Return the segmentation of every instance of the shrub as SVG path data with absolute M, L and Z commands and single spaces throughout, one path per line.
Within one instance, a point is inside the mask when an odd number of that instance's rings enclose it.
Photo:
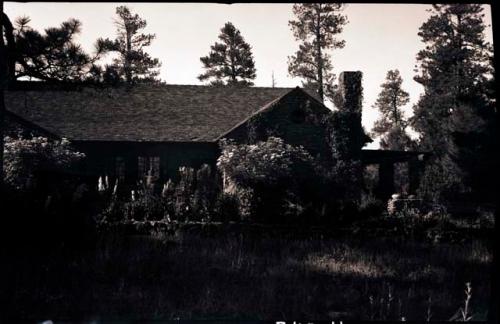
M 384 204 L 381 200 L 376 198 L 371 194 L 362 194 L 360 203 L 359 208 L 359 217 L 364 219 L 366 218 L 377 217 L 382 216 L 385 208 Z
M 221 141 L 222 153 L 217 162 L 218 167 L 224 175 L 238 185 L 249 187 L 260 184 L 273 185 L 281 184 L 283 180 L 288 179 L 293 175 L 298 175 L 297 171 L 301 168 L 307 168 L 311 169 L 313 165 L 313 160 L 310 154 L 302 147 L 295 147 L 289 144 L 285 144 L 281 138 L 273 137 L 269 137 L 267 141 L 262 141 L 252 145 L 238 145 L 226 140 Z
M 390 218 L 394 221 L 398 229 L 405 235 L 410 237 L 427 239 L 436 243 L 442 240 L 454 241 L 458 237 L 456 231 L 456 226 L 452 223 L 450 214 L 447 213 L 446 208 L 440 205 L 434 205 L 429 212 L 424 212 L 420 209 L 406 206 L 394 212 Z
M 105 207 L 101 214 L 98 218 L 99 221 L 105 221 L 114 222 L 123 220 L 125 211 L 124 210 L 124 204 L 123 202 L 118 200 L 116 197 L 112 197 L 110 200 L 109 204 Z
M 184 167 L 179 167 L 179 181 L 176 185 L 170 178 L 164 185 L 161 192 L 157 192 L 155 184 L 151 181 L 139 182 L 136 190 L 132 190 L 125 197 L 117 194 L 117 182 L 111 190 L 106 177 L 99 177 L 98 188 L 100 198 L 105 201 L 101 215 L 102 221 L 110 221 L 133 220 L 139 221 L 146 220 L 209 221 L 214 213 L 214 206 L 218 191 L 217 185 L 214 178 L 215 176 L 208 165 L 204 165 L 195 172 L 194 168 Z
M 196 175 L 196 179 L 195 190 L 194 190 L 192 203 L 193 207 L 194 215 L 196 215 L 197 220 L 201 220 L 205 221 L 211 218 L 218 189 L 216 185 L 216 180 L 214 175 L 209 165 L 205 164 L 201 166 L 201 168 L 197 170 Z
M 418 190 L 418 194 L 422 199 L 436 203 L 443 203 L 456 200 L 457 196 L 467 191 L 467 189 L 462 180 L 463 176 L 462 172 L 458 167 L 451 159 L 452 158 L 446 156 L 446 157 L 431 160 L 427 164 L 421 178 Z
M 175 197 L 176 189 L 175 185 L 171 179 L 169 179 L 163 186 L 162 193 L 161 193 L 165 209 L 164 219 L 166 220 L 170 220 L 175 218 Z
M 165 207 L 161 198 L 157 195 L 156 195 L 151 187 L 141 182 L 139 188 L 139 190 L 131 192 L 131 200 L 125 203 L 123 207 L 125 218 L 131 220 L 159 220 L 164 218 L 165 212 Z
M 79 161 L 84 158 L 84 154 L 73 150 L 68 140 L 52 141 L 44 137 L 34 137 L 29 139 L 15 138 L 5 136 L 4 161 L 5 182 L 19 190 L 24 190 L 31 189 L 36 186 L 37 180 L 37 175 L 43 172 L 61 173 L 67 171 Z
M 364 167 L 363 176 L 363 181 L 365 189 L 369 194 L 369 195 L 373 195 L 376 191 L 379 183 L 379 166 L 377 165 L 368 165 Z
M 194 197 L 195 185 L 195 173 L 193 168 L 187 167 L 179 167 L 179 173 L 180 177 L 179 182 L 176 187 L 174 196 L 175 198 L 175 202 L 174 209 L 177 220 L 190 220 L 193 215 L 193 211 L 192 202 Z
M 214 220 L 224 222 L 233 221 L 237 221 L 241 219 L 237 196 L 232 194 L 220 193 L 217 197 L 216 201 L 214 205 Z
M 337 160 L 327 174 L 329 184 L 333 193 L 339 202 L 343 205 L 358 205 L 360 202 L 363 177 L 362 176 L 362 167 L 360 161 L 350 160 Z
M 495 215 L 493 210 L 487 210 L 479 209 L 478 211 L 479 215 L 478 220 L 479 226 L 482 228 L 489 228 L 491 229 L 495 227 Z
M 316 165 L 310 154 L 303 148 L 285 144 L 282 139 L 275 137 L 270 137 L 265 141 L 249 145 L 244 144 L 238 145 L 230 141 L 221 141 L 222 153 L 217 162 L 217 166 L 223 175 L 225 192 L 236 195 L 239 205 L 239 214 L 244 218 L 249 217 L 254 220 L 266 222 L 274 222 L 290 215 L 290 202 L 300 200 L 305 192 L 300 186 L 308 182 L 315 181 L 316 175 Z M 296 214 L 299 209 L 296 208 L 292 214 Z

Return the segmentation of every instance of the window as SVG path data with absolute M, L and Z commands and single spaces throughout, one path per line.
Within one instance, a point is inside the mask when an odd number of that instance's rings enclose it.
M 125 178 L 125 159 L 122 157 L 119 156 L 115 158 L 115 176 L 118 181 L 123 182 Z
M 158 180 L 160 177 L 160 157 L 140 156 L 138 158 L 138 178 L 141 179 L 146 179 L 147 176 L 151 176 L 153 181 L 154 180 Z

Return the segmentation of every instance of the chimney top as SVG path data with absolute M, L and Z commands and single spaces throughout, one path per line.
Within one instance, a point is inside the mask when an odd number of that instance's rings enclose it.
M 339 88 L 342 100 L 342 105 L 341 109 L 354 113 L 357 113 L 361 115 L 362 105 L 362 71 L 345 71 L 340 74 L 339 79 Z

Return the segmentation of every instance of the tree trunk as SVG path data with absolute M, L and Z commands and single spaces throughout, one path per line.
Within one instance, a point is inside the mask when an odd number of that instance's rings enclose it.
M 395 125 L 398 127 L 400 126 L 400 122 L 398 109 L 397 102 L 397 91 L 396 89 L 396 93 L 393 93 L 392 104 L 393 116 Z
M 2 12 L 1 22 L 2 26 L 5 30 L 5 40 L 7 41 L 6 48 L 6 52 L 7 74 L 7 80 L 9 83 L 15 80 L 15 41 L 13 32 L 14 30 L 13 26 L 10 20 L 6 14 Z M 5 44 L 3 44 L 3 45 L 5 49 Z
M 7 80 L 6 76 L 7 72 L 7 60 L 5 47 L 4 40 L 3 30 L 4 18 L 3 12 L 4 6 L 4 2 L 0 0 L 0 66 L 0 188 L 4 187 L 3 186 L 4 174 L 4 139 L 5 112 L 4 91 Z
M 126 80 L 127 83 L 131 84 L 132 82 L 131 61 L 131 56 L 132 50 L 131 39 L 132 37 L 131 32 L 127 26 L 127 22 L 125 20 L 126 36 L 126 53 L 124 65 L 124 69 Z
M 317 66 L 318 88 L 318 94 L 321 101 L 322 102 L 324 101 L 323 80 L 323 66 L 322 55 L 320 39 L 321 39 L 320 28 L 321 19 L 320 12 L 320 8 L 316 8 L 317 17 L 316 28 L 316 33 L 317 59 Z
M 233 84 L 236 84 L 236 79 L 236 60 L 234 56 L 235 51 L 234 48 L 234 39 L 232 39 L 231 42 L 229 50 L 230 55 L 231 69 L 231 77 Z

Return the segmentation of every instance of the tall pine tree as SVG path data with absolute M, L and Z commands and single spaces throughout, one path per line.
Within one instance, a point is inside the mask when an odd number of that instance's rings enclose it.
M 389 70 L 386 76 L 386 80 L 381 86 L 382 90 L 379 94 L 374 106 L 381 114 L 381 117 L 376 121 L 372 131 L 375 136 L 381 136 L 380 146 L 384 149 L 395 150 L 407 150 L 410 146 L 411 140 L 406 131 L 408 123 L 401 108 L 409 102 L 409 93 L 402 89 L 402 79 L 399 70 Z
M 216 42 L 212 45 L 209 55 L 200 58 L 204 68 L 205 72 L 199 75 L 198 80 L 203 81 L 210 80 L 210 84 L 215 85 L 241 85 L 248 86 L 253 85 L 253 81 L 256 77 L 256 69 L 250 44 L 246 43 L 240 32 L 231 22 L 227 22 L 221 30 L 218 37 L 221 42 Z
M 115 22 L 117 29 L 117 37 L 115 40 L 105 39 L 99 39 L 98 43 L 108 51 L 115 52 L 119 54 L 118 58 L 114 59 L 112 65 L 106 66 L 104 71 L 99 67 L 94 66 L 94 73 L 98 76 L 102 74 L 101 78 L 108 79 L 117 79 L 114 81 L 124 81 L 130 83 L 149 81 L 156 81 L 159 74 L 158 70 L 161 65 L 157 58 L 153 58 L 143 49 L 150 45 L 155 36 L 154 34 L 146 34 L 139 32 L 147 26 L 146 20 L 140 18 L 138 14 L 133 14 L 127 6 L 120 6 L 116 8 L 116 13 L 118 17 Z
M 295 38 L 300 41 L 299 50 L 292 56 L 288 58 L 288 69 L 291 76 L 304 79 L 303 86 L 309 88 L 314 89 L 323 102 L 325 95 L 332 97 L 334 91 L 333 84 L 335 80 L 335 76 L 332 72 L 333 67 L 331 61 L 331 57 L 326 51 L 330 49 L 341 48 L 345 47 L 345 42 L 334 37 L 341 33 L 345 24 L 347 23 L 347 17 L 339 13 L 345 5 L 338 3 L 305 3 L 293 5 L 293 10 L 296 20 L 288 21 L 291 27 Z
M 414 115 L 410 121 L 414 129 L 420 133 L 420 148 L 431 152 L 433 157 L 426 169 L 421 186 L 421 192 L 428 198 L 438 200 L 446 200 L 470 190 L 471 179 L 478 160 L 478 151 L 482 142 L 477 140 L 484 136 L 485 122 L 484 117 L 491 108 L 487 98 L 488 79 L 492 71 L 490 60 L 492 53 L 491 45 L 485 42 L 485 29 L 483 9 L 480 4 L 446 4 L 432 6 L 430 18 L 421 26 L 418 34 L 426 46 L 417 54 L 418 74 L 414 79 L 424 87 L 424 93 L 414 108 Z
M 95 54 L 91 56 L 84 51 L 80 44 L 76 43 L 75 38 L 81 31 L 81 21 L 74 19 L 69 19 L 57 27 L 46 28 L 43 34 L 34 29 L 29 26 L 30 19 L 27 17 L 21 17 L 16 20 L 16 27 L 14 33 L 14 54 L 16 63 L 15 76 L 10 76 L 16 79 L 23 78 L 32 78 L 44 81 L 53 82 L 80 82 L 87 78 L 89 72 L 94 62 L 98 60 L 103 53 L 104 49 L 101 44 L 97 44 Z

